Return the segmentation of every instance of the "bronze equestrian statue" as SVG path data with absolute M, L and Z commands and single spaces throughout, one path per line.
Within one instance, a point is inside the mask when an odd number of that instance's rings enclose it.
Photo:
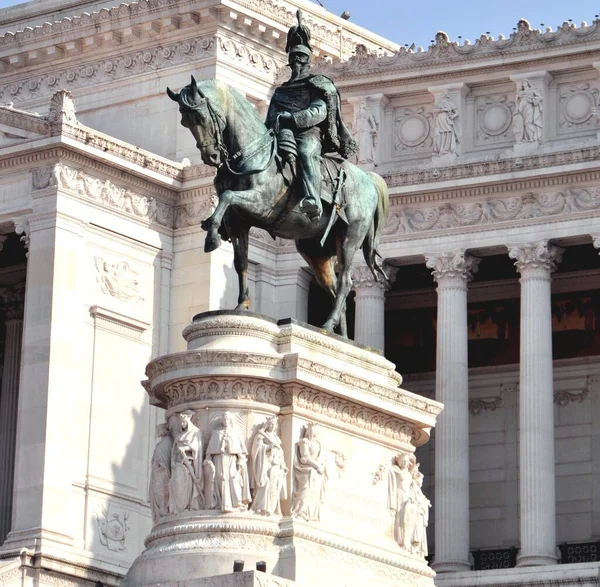
M 201 223 L 206 232 L 205 251 L 210 252 L 220 247 L 222 237 L 233 242 L 234 263 L 239 279 L 238 309 L 249 309 L 247 278 L 249 229 L 254 226 L 269 232 L 271 236 L 295 240 L 296 248 L 311 268 L 319 285 L 327 291 L 333 301 L 333 308 L 322 328 L 332 333 L 338 326 L 342 335 L 347 336 L 345 315 L 346 299 L 352 288 L 352 260 L 360 247 L 366 263 L 376 279 L 388 280 L 378 260 L 377 246 L 388 215 L 389 198 L 386 184 L 378 174 L 364 171 L 347 160 L 357 148 L 341 119 L 339 95 L 332 81 L 324 75 L 309 75 L 311 53 L 310 36 L 298 10 L 298 24 L 289 30 L 286 49 L 292 74 L 289 80 L 276 89 L 268 112 L 266 125 L 262 123 L 254 107 L 242 94 L 222 83 L 213 81 L 192 82 L 178 93 L 167 89 L 168 96 L 179 104 L 182 125 L 190 129 L 205 164 L 216 167 L 215 187 L 220 201 L 212 215 Z M 338 276 L 333 268 L 337 258 Z

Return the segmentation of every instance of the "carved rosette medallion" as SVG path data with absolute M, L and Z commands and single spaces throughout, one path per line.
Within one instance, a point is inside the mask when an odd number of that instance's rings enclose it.
M 547 239 L 535 242 L 509 246 L 509 255 L 511 259 L 515 259 L 515 266 L 521 275 L 521 279 L 537 278 L 540 279 L 550 279 L 550 274 L 555 270 L 558 263 L 562 260 L 562 256 L 564 249 L 551 244 Z
M 438 284 L 438 288 L 457 287 L 462 288 L 466 288 L 468 282 L 472 279 L 473 275 L 477 272 L 480 259 L 468 254 L 463 250 L 459 250 L 449 253 L 431 254 L 425 255 L 427 268 L 432 269 L 432 275 Z

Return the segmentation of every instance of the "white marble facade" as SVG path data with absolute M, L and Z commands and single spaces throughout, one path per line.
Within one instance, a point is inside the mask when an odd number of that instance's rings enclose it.
M 600 454 L 597 428 L 600 364 L 595 358 L 552 362 L 549 335 L 551 276 L 563 248 L 586 243 L 600 248 L 600 167 L 598 163 L 600 76 L 598 22 L 540 32 L 521 20 L 511 36 L 456 45 L 441 31 L 427 50 L 406 50 L 304 0 L 174 1 L 51 1 L 0 10 L 0 233 L 18 232 L 28 250 L 10 533 L 0 548 L 0 585 L 24 576 L 31 584 L 116 585 L 138 554 L 153 523 L 148 491 L 156 427 L 164 418 L 139 385 L 145 365 L 151 358 L 185 349 L 180 333 L 195 313 L 235 306 L 237 295 L 230 246 L 205 256 L 200 223 L 214 204 L 211 170 L 201 164 L 192 139 L 164 91 L 187 84 L 190 76 L 215 78 L 238 87 L 263 113 L 284 61 L 285 34 L 299 5 L 312 29 L 319 70 L 334 78 L 341 91 L 346 121 L 355 124 L 365 165 L 383 175 L 390 186 L 391 209 L 380 252 L 394 265 L 427 263 L 436 280 L 439 309 L 448 312 L 438 325 L 437 382 L 433 374 L 413 378 L 408 387 L 443 400 L 450 408 L 441 415 L 438 444 L 420 450 L 425 493 L 432 503 L 429 538 L 438 585 L 496 585 L 494 572 L 470 572 L 470 549 L 520 546 L 519 567 L 509 572 L 513 583 L 577 578 L 583 586 L 597 584 L 598 566 L 592 563 L 567 568 L 556 565 L 556 544 L 595 541 L 600 534 Z M 522 343 L 518 365 L 467 371 L 464 317 L 474 261 L 492 254 L 511 255 L 520 279 Z M 254 311 L 306 321 L 311 277 L 291 245 L 256 230 L 252 236 L 249 277 Z M 357 340 L 375 348 L 384 346 L 386 292 L 358 269 L 355 274 Z M 597 289 L 600 272 L 585 277 Z

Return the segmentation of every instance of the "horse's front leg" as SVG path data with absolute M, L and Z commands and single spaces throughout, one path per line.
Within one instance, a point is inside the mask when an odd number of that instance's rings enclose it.
M 225 214 L 230 205 L 234 204 L 236 191 L 226 190 L 220 195 L 218 204 L 211 216 L 201 222 L 201 228 L 207 232 L 204 249 L 207 254 L 219 248 L 222 242 L 221 237 L 218 232 Z

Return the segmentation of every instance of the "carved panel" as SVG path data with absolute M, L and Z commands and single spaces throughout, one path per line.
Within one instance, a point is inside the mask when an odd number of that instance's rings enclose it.
M 514 103 L 508 100 L 507 94 L 492 96 L 481 96 L 476 99 L 476 111 L 477 115 L 476 136 L 476 142 L 482 144 L 510 142 L 514 138 L 512 128 L 512 119 L 514 111 Z
M 589 83 L 583 83 L 560 87 L 559 98 L 560 102 L 559 123 L 559 129 L 562 131 L 571 132 L 584 129 L 596 128 L 597 124 L 597 120 L 595 116 L 595 110 L 598 103 L 598 97 L 600 92 L 596 86 Z
M 433 142 L 431 130 L 433 115 L 431 112 L 427 112 L 422 106 L 415 108 L 400 108 L 395 111 L 394 149 L 396 153 L 427 153 L 431 152 L 433 146 Z

